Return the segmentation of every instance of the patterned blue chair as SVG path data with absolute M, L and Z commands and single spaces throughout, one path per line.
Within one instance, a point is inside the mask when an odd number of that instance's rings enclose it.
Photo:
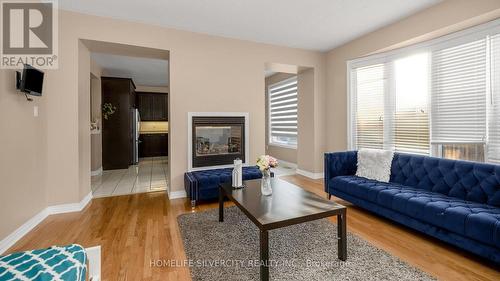
M 74 281 L 85 281 L 87 269 L 87 256 L 84 248 L 76 244 L 72 244 L 64 247 L 55 246 L 48 248 L 22 252 L 13 253 L 5 256 L 0 256 L 0 280 L 4 281 L 27 280 L 51 280 Z
M 395 153 L 392 163 L 390 180 L 388 183 L 355 176 L 357 165 L 357 151 L 325 153 L 325 190 L 329 196 L 334 195 L 377 214 L 490 260 L 500 265 L 500 165 L 453 160 L 399 153 Z
M 190 198 L 192 207 L 195 207 L 197 200 L 208 200 L 218 198 L 218 192 L 219 184 L 222 183 L 231 182 L 232 178 L 232 168 L 224 168 L 222 169 L 218 169 L 195 171 L 185 173 L 184 177 L 185 189 L 188 197 Z M 243 180 L 248 180 L 261 178 L 262 174 L 256 166 L 251 166 L 249 167 L 243 167 Z

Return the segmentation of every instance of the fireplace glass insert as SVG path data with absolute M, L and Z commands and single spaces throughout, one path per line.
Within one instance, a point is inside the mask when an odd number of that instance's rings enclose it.
M 193 140 L 192 159 L 193 167 L 213 166 L 229 164 L 232 164 L 234 159 L 238 158 L 245 161 L 245 134 L 244 130 L 245 122 L 244 117 L 193 117 Z

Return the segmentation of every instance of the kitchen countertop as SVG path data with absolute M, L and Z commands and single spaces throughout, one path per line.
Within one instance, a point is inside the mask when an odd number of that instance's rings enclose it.
M 141 131 L 138 133 L 143 134 L 168 134 L 168 131 Z

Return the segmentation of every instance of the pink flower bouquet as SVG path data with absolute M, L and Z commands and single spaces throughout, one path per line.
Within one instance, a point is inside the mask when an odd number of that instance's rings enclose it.
M 267 170 L 271 168 L 274 168 L 278 166 L 278 162 L 277 159 L 271 156 L 267 155 L 261 155 L 257 160 L 257 165 L 261 171 Z

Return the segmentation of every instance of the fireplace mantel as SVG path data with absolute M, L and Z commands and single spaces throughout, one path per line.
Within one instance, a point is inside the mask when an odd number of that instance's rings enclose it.
M 193 150 L 193 117 L 240 117 L 244 117 L 244 145 L 242 148 L 244 151 L 244 165 L 248 165 L 249 161 L 249 112 L 188 112 L 188 151 L 187 155 L 188 165 L 188 171 L 204 170 L 230 167 L 234 166 L 232 164 L 220 165 L 214 165 L 199 167 L 194 167 L 193 158 L 193 153 L 196 153 Z

